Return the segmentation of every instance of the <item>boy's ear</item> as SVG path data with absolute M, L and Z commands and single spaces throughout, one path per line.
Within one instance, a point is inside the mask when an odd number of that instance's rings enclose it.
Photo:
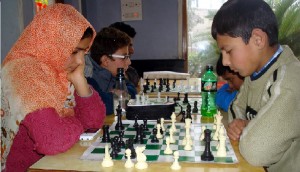
M 266 33 L 260 29 L 257 28 L 253 29 L 252 34 L 252 36 L 254 45 L 258 47 L 260 49 L 261 49 L 267 45 L 268 45 L 268 37 Z
M 101 61 L 101 65 L 105 67 L 107 67 L 109 63 L 108 63 L 110 59 L 108 59 L 110 58 L 105 55 L 103 55 L 100 59 Z

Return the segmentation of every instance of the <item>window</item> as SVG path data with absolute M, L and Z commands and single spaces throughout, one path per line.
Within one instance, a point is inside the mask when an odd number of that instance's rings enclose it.
M 187 24 L 186 28 L 187 36 L 187 46 L 188 62 L 187 67 L 191 77 L 201 77 L 204 71 L 207 64 L 211 64 L 215 65 L 219 56 L 219 50 L 217 46 L 216 41 L 212 38 L 211 33 L 211 26 L 213 17 L 217 11 L 222 5 L 227 0 L 182 0 L 186 2 Z M 285 44 L 290 46 L 296 56 L 300 57 L 300 12 L 300 0 L 265 0 L 271 6 L 274 11 L 278 21 L 279 27 L 279 43 L 283 45 Z

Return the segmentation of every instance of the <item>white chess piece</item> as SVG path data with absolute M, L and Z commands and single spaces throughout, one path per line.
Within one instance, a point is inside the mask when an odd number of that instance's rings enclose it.
M 163 137 L 160 131 L 161 127 L 160 124 L 157 124 L 157 132 L 156 136 L 159 140 L 160 139 Z
M 108 144 L 106 144 L 105 147 L 105 155 L 102 162 L 102 166 L 105 167 L 109 167 L 113 166 L 114 163 L 113 162 L 111 157 L 110 156 L 108 149 Z
M 137 163 L 135 164 L 135 168 L 140 169 L 144 169 L 148 168 L 148 165 L 146 161 L 146 155 L 142 152 L 145 150 L 145 146 L 139 147 L 138 145 L 136 148 L 137 159 L 136 157 Z
M 173 136 L 174 133 L 172 128 L 169 129 L 170 139 L 170 143 L 175 143 L 176 142 Z
M 136 94 L 136 105 L 140 105 L 141 104 L 140 99 L 140 95 L 138 94 Z
M 166 149 L 164 150 L 164 154 L 172 154 L 173 152 L 170 147 L 170 138 L 168 137 L 166 137 Z
M 161 102 L 161 93 L 159 91 L 157 94 L 157 102 Z
M 130 149 L 126 149 L 125 153 L 127 158 L 126 162 L 125 163 L 125 167 L 127 168 L 131 168 L 135 165 L 134 164 L 131 160 L 130 155 L 131 157 L 131 150 Z
M 186 143 L 184 147 L 184 151 L 185 150 L 189 151 L 192 150 L 191 143 L 191 137 L 192 136 L 188 135 L 186 137 Z
M 216 128 L 216 130 L 214 134 L 212 139 L 214 140 L 218 140 L 219 136 L 220 124 L 217 123 Z
M 172 127 L 171 125 L 171 127 L 174 133 L 178 131 L 177 130 L 175 125 L 176 119 L 176 115 L 174 111 L 171 116 Z
M 173 153 L 174 157 L 174 161 L 171 166 L 172 171 L 173 170 L 177 170 L 181 169 L 181 167 L 178 161 L 179 157 L 179 152 L 178 151 L 174 151 L 174 155 Z
M 201 128 L 201 132 L 200 141 L 203 141 L 205 136 L 204 132 L 206 128 L 206 126 L 204 124 Z
M 164 118 L 161 118 L 160 121 L 162 131 L 165 131 L 164 124 Z
M 227 155 L 225 141 L 226 141 L 226 137 L 223 135 L 224 136 L 220 136 L 219 139 L 220 139 L 218 148 L 217 155 L 219 157 L 226 157 Z

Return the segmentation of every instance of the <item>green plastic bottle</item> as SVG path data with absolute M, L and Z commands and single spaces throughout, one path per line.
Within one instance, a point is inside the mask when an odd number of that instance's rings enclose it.
M 217 76 L 213 71 L 213 66 L 209 64 L 209 65 L 206 66 L 206 71 L 203 76 L 201 80 L 201 90 L 202 90 L 201 94 L 202 98 L 201 111 L 201 116 L 202 114 L 201 121 L 203 123 L 213 123 L 214 121 L 214 116 L 217 112 L 216 100 L 217 86 Z

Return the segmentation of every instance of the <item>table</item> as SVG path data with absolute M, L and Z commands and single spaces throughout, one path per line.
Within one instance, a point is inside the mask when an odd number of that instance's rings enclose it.
M 87 142 L 79 141 L 70 149 L 64 153 L 52 156 L 46 156 L 41 159 L 30 167 L 29 172 L 46 171 L 90 171 L 119 172 L 124 172 L 147 171 L 151 172 L 172 171 L 170 168 L 171 163 L 151 163 L 147 169 L 143 170 L 139 170 L 134 168 L 128 169 L 127 170 L 124 166 L 125 161 L 114 161 L 114 167 L 104 168 L 101 166 L 101 162 L 95 161 L 79 160 L 84 151 L 88 148 L 88 144 L 92 142 Z M 265 170 L 261 167 L 255 167 L 246 162 L 243 158 L 239 152 L 238 145 L 238 141 L 231 141 L 232 146 L 234 150 L 239 161 L 239 163 L 235 164 L 221 164 L 199 163 L 188 163 L 180 162 L 182 169 L 177 171 L 182 172 L 226 172 L 237 172 L 241 171 L 246 172 L 262 172 Z M 114 115 L 106 116 L 105 124 L 109 125 L 114 122 Z M 227 119 L 227 113 L 222 112 L 224 118 Z M 227 122 L 226 120 L 222 122 L 225 124 Z

